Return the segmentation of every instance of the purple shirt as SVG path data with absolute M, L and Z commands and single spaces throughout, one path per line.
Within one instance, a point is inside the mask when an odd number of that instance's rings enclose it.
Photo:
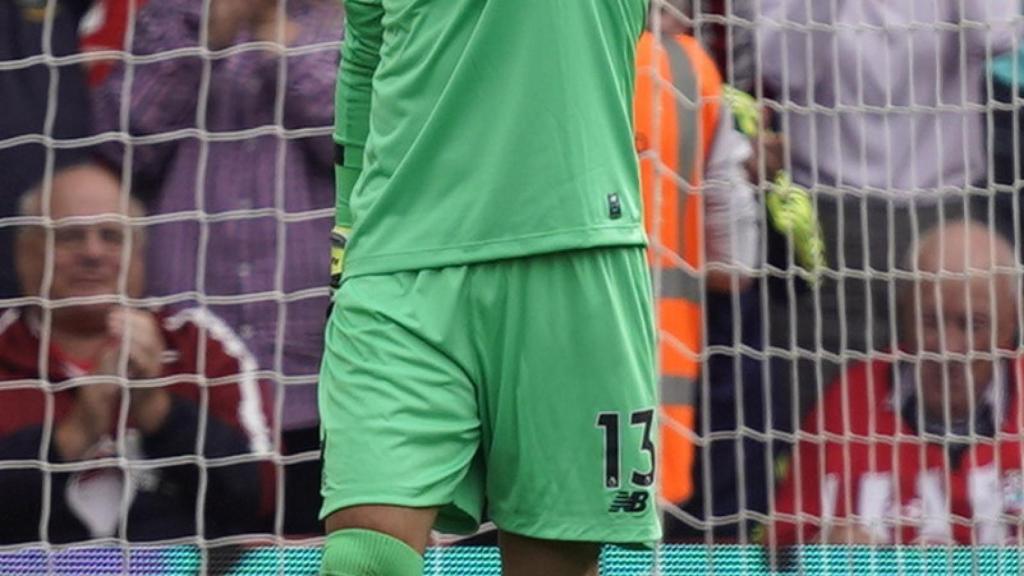
M 333 123 L 333 99 L 343 18 L 337 2 L 327 0 L 289 0 L 289 19 L 301 28 L 295 47 L 326 43 L 307 53 L 286 57 L 264 49 L 248 50 L 226 57 L 209 59 L 209 92 L 203 97 L 204 59 L 197 55 L 181 55 L 117 68 L 95 96 L 98 129 L 118 131 L 140 138 L 186 129 L 199 131 L 177 135 L 170 142 L 134 145 L 127 157 L 119 145 L 108 146 L 105 153 L 132 164 L 133 191 L 147 198 L 151 215 L 181 215 L 180 219 L 149 226 L 148 294 L 205 302 L 243 337 L 263 370 L 280 371 L 288 385 L 281 425 L 286 429 L 313 426 L 317 421 L 315 382 L 321 353 L 328 277 L 328 248 L 334 201 L 332 143 L 328 132 Z M 139 56 L 198 46 L 203 0 L 153 0 L 139 11 L 131 53 Z M 126 126 L 121 124 L 121 94 L 127 77 L 132 79 Z M 315 135 L 280 137 L 282 131 L 322 127 Z M 254 128 L 273 132 L 260 135 L 233 133 Z M 242 32 L 233 48 L 251 40 Z M 279 83 L 283 59 L 285 80 Z

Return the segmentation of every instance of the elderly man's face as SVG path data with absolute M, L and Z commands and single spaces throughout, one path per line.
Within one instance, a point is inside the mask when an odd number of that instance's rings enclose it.
M 122 208 L 119 183 L 108 174 L 96 168 L 80 167 L 63 172 L 54 179 L 50 205 L 50 215 L 54 222 L 51 277 L 47 294 L 51 299 L 118 294 L 123 260 L 132 230 L 121 218 L 125 213 Z M 44 295 L 47 235 L 44 229 L 37 228 L 25 233 L 19 242 L 18 271 L 24 291 L 31 295 Z M 138 296 L 142 288 L 140 239 L 136 237 L 132 242 L 126 288 L 127 295 Z
M 922 282 L 918 294 L 921 315 L 920 332 L 913 340 L 923 351 L 936 353 L 944 357 L 942 361 L 924 359 L 921 368 L 921 391 L 925 409 L 932 418 L 944 418 L 944 378 L 948 383 L 948 399 L 951 418 L 957 420 L 967 418 L 972 407 L 971 396 L 978 400 L 993 377 L 994 363 L 991 359 L 976 359 L 969 361 L 956 355 L 966 355 L 972 351 L 991 353 L 1010 348 L 1013 336 L 1013 327 L 1016 316 L 1011 305 L 1012 299 L 1006 278 L 976 276 L 969 279 L 945 279 Z M 912 320 L 915 310 L 906 317 Z M 917 331 L 915 325 L 909 332 Z

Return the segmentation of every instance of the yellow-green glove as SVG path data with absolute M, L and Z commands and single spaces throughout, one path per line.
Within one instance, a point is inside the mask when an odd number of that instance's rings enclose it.
M 766 202 L 769 219 L 777 231 L 790 238 L 794 249 L 796 261 L 808 273 L 804 277 L 811 283 L 816 282 L 818 270 L 826 265 L 826 260 L 821 229 L 809 192 L 803 188 L 793 183 L 788 173 L 782 169 L 774 177 L 774 181 L 766 196 Z M 760 107 L 752 96 L 726 84 L 723 94 L 735 117 L 738 129 L 751 139 L 759 135 Z
M 758 104 L 754 97 L 729 85 L 724 85 L 723 90 L 724 99 L 731 109 L 736 121 L 738 129 L 745 135 L 750 138 L 756 137 L 759 132 L 759 127 L 760 113 Z
M 780 171 L 766 197 L 766 202 L 769 219 L 776 230 L 791 239 L 797 263 L 807 272 L 805 279 L 812 283 L 816 282 L 819 270 L 826 265 L 826 260 L 823 237 L 812 200 L 807 190 L 793 183 L 789 175 L 784 171 Z

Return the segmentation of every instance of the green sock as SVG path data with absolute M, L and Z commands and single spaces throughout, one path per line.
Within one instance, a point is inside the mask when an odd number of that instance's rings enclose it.
M 423 566 L 423 558 L 412 548 L 400 540 L 380 532 L 361 529 L 347 529 L 333 532 L 328 536 L 324 546 L 321 571 L 321 576 L 422 576 Z

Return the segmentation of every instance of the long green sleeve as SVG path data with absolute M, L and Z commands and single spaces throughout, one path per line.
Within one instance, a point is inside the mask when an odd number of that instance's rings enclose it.
M 336 100 L 335 142 L 344 149 L 344 162 L 337 167 L 336 224 L 347 228 L 352 226 L 353 220 L 350 208 L 350 195 L 362 171 L 364 149 L 369 132 L 372 92 L 372 80 L 379 63 L 383 37 L 382 21 L 384 10 L 380 0 L 345 0 L 346 16 L 346 35 L 342 46 L 341 63 L 337 81 Z

